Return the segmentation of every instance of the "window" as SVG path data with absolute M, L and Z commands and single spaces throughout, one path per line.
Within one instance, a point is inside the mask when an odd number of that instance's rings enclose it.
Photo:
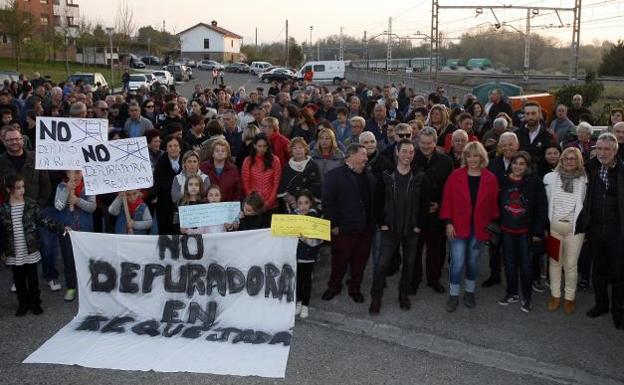
M 40 18 L 40 24 L 44 26 L 47 26 L 49 23 L 49 16 L 45 14 L 42 14 Z
M 40 0 L 40 3 L 44 4 L 48 4 L 48 0 Z
M 71 27 L 76 25 L 74 21 L 74 17 L 68 16 L 67 19 L 67 25 Z
M 210 48 L 210 44 L 209 39 L 204 39 L 204 49 L 208 49 Z
M 325 70 L 325 65 L 314 65 L 313 70 L 315 72 L 324 72 Z
M 234 46 L 234 42 L 235 41 L 231 40 L 231 45 L 232 49 Z

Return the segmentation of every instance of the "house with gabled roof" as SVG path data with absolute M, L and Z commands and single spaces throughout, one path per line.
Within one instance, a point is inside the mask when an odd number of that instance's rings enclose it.
M 177 34 L 180 39 L 181 45 L 181 57 L 197 60 L 207 59 L 214 60 L 221 62 L 234 62 L 240 60 L 240 50 L 242 43 L 242 36 L 234 33 L 218 25 L 217 21 L 213 21 L 209 24 L 203 23 L 199 23 Z

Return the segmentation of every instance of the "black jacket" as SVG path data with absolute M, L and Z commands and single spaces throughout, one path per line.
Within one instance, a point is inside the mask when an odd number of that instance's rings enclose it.
M 387 225 L 391 231 L 398 235 L 405 235 L 412 231 L 416 227 L 422 229 L 426 223 L 429 204 L 429 198 L 426 190 L 427 182 L 427 178 L 423 172 L 410 173 L 407 188 L 407 207 L 396 207 L 397 199 L 396 173 L 399 171 L 395 170 L 385 172 L 383 176 L 383 213 L 382 217 L 378 219 L 378 226 Z M 396 229 L 396 214 L 399 213 L 406 216 L 403 229 Z
M 424 172 L 427 179 L 428 189 L 428 196 L 429 202 L 434 202 L 441 206 L 443 191 L 447 179 L 453 170 L 453 161 L 449 156 L 441 152 L 435 151 L 429 160 L 420 150 L 417 150 L 412 165 L 413 173 Z M 430 214 L 427 208 L 428 218 L 428 224 L 432 226 L 442 224 L 439 218 L 439 209 L 435 212 Z
M 593 195 L 598 183 L 602 183 L 599 175 L 599 171 L 601 166 L 600 162 L 595 158 L 589 161 L 587 168 L 588 182 L 588 187 L 583 206 L 583 210 L 579 216 L 576 228 L 576 234 L 588 232 L 591 221 L 591 215 L 592 195 Z M 616 158 L 617 160 L 617 190 L 618 188 L 617 204 L 620 226 L 620 235 L 624 237 L 624 162 Z
M 509 167 L 506 168 L 505 165 L 504 160 L 502 155 L 499 155 L 489 161 L 488 166 L 487 165 L 488 170 L 495 174 L 498 180 L 499 184 L 502 182 L 509 171 Z
M 154 173 L 154 185 L 158 201 L 157 206 L 157 216 L 159 223 L 159 227 L 163 224 L 167 225 L 172 224 L 173 226 L 174 217 L 177 207 L 172 201 L 171 192 L 173 181 L 176 175 L 182 171 L 182 166 L 181 161 L 182 155 L 179 156 L 178 161 L 180 163 L 179 170 L 176 174 L 172 167 L 168 156 L 165 152 L 157 161 Z
M 557 143 L 555 139 L 546 129 L 545 126 L 540 124 L 539 132 L 537 136 L 532 142 L 530 141 L 529 132 L 525 125 L 515 130 L 519 143 L 519 150 L 528 152 L 531 156 L 531 161 L 534 166 L 540 162 L 544 155 L 545 149 L 548 145 Z
M 25 196 L 35 200 L 40 207 L 46 207 L 49 198 L 51 194 L 51 185 L 48 171 L 35 169 L 35 156 L 34 152 L 25 151 L 26 157 L 24 165 L 20 172 L 25 181 Z M 8 156 L 8 154 L 0 155 L 0 186 L 2 189 L 2 193 L 4 193 L 4 178 L 9 175 L 15 175 L 17 171 Z
M 280 185 L 278 189 L 278 197 L 286 193 L 288 193 L 294 196 L 301 190 L 306 189 L 310 191 L 317 199 L 321 200 L 321 177 L 318 165 L 311 159 L 310 159 L 301 173 L 293 169 L 288 163 L 283 166 L 282 176 L 280 180 Z
M 322 188 L 322 199 L 325 218 L 331 221 L 331 228 L 338 227 L 341 234 L 353 234 L 362 232 L 373 229 L 375 222 L 378 204 L 376 204 L 377 199 L 376 190 L 376 179 L 368 169 L 364 170 L 363 175 L 366 179 L 370 201 L 369 205 L 366 205 L 357 179 L 358 175 L 348 167 L 349 166 L 345 164 L 341 166 L 331 170 L 326 174 Z

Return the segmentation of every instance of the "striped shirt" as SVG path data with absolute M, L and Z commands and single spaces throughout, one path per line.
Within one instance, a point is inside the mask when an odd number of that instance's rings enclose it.
M 36 251 L 29 254 L 23 227 L 23 223 L 24 203 L 20 204 L 11 204 L 11 215 L 13 227 L 14 243 L 14 255 L 7 258 L 6 265 L 15 265 L 20 266 L 26 264 L 31 264 L 36 263 L 41 259 L 40 252 Z
M 553 194 L 553 219 L 556 221 L 572 222 L 574 219 L 575 208 L 576 204 L 578 191 L 574 191 L 573 193 L 568 193 L 563 190 L 561 178 L 557 176 L 555 179 L 555 184 Z

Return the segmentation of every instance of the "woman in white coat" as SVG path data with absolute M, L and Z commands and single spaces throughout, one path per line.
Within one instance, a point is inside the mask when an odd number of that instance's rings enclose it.
M 548 216 L 550 224 L 550 236 L 560 241 L 559 260 L 549 258 L 549 272 L 551 296 L 547 306 L 550 311 L 557 311 L 561 304 L 561 277 L 563 268 L 565 277 L 564 290 L 564 313 L 569 314 L 574 312 L 576 307 L 575 298 L 577 282 L 577 265 L 585 234 L 577 232 L 577 221 L 582 210 L 588 182 L 583 163 L 583 157 L 579 149 L 570 147 L 564 150 L 555 171 L 545 175 L 543 179 L 545 186 L 548 202 Z

